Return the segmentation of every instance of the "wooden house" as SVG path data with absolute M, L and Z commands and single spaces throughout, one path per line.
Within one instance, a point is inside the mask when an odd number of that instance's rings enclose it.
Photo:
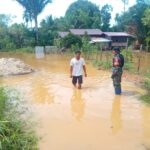
M 115 47 L 119 47 L 124 48 L 128 46 L 128 42 L 130 38 L 133 38 L 133 36 L 125 32 L 104 32 L 99 29 L 71 29 L 67 32 L 60 32 L 58 33 L 61 38 L 62 38 L 69 34 L 70 33 L 83 37 L 86 33 L 90 38 L 92 40 L 88 42 L 94 43 L 93 42 L 95 41 L 100 42 L 105 41 L 105 44 L 107 41 L 107 48 L 111 49 L 111 48 Z M 93 38 L 95 40 L 92 42 Z M 104 40 L 105 39 L 107 40 Z

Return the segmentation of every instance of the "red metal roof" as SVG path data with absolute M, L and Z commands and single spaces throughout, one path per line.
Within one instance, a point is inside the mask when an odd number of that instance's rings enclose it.
M 103 32 L 105 35 L 113 37 L 111 36 L 127 36 L 125 37 L 133 36 L 125 32 Z
M 86 33 L 89 35 L 101 35 L 103 32 L 99 29 L 70 29 L 70 32 L 76 35 L 84 35 Z
M 69 30 L 70 32 L 71 33 L 75 35 L 80 35 L 80 36 L 84 35 L 86 33 L 90 36 L 95 36 L 93 35 L 97 36 L 101 36 L 102 34 L 106 35 L 110 37 L 116 37 L 114 36 L 121 37 L 135 37 L 125 32 L 103 32 L 99 29 L 71 29 Z M 63 38 L 64 37 L 70 33 L 68 32 L 59 32 L 59 34 L 58 32 L 59 36 Z

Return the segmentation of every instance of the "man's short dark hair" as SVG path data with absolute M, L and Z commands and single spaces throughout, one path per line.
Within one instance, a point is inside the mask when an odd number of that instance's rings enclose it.
M 75 54 L 81 54 L 81 51 L 77 50 L 79 51 L 75 51 Z
M 113 48 L 114 51 L 120 53 L 120 48 L 118 47 Z

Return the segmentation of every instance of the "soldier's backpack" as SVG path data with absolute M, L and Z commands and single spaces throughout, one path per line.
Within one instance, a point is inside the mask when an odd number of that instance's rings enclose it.
M 120 67 L 122 67 L 123 69 L 124 65 L 124 56 L 121 54 L 119 54 L 120 62 Z

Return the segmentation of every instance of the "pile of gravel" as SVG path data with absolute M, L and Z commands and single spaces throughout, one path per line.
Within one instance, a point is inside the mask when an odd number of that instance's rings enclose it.
M 0 61 L 0 76 L 5 76 L 16 75 L 20 75 L 32 73 L 34 71 L 30 66 L 26 64 L 22 61 L 18 59 L 14 58 L 1 58 Z

